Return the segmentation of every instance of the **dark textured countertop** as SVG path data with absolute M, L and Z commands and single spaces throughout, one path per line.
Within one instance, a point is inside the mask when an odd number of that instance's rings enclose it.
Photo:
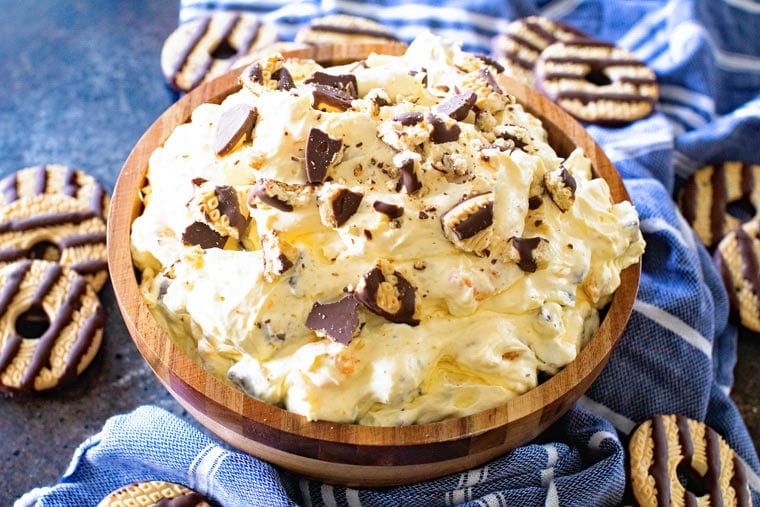
M 139 136 L 176 98 L 164 84 L 158 63 L 163 39 L 176 27 L 178 4 L 170 1 L 56 1 L 16 2 L 0 0 L 3 14 L 0 23 L 0 177 L 26 166 L 55 162 L 84 169 L 111 190 L 122 165 Z M 191 421 L 191 417 L 165 392 L 132 343 L 117 308 L 109 285 L 99 294 L 108 312 L 103 346 L 95 362 L 73 386 L 53 393 L 31 397 L 0 398 L 0 505 L 7 505 L 26 490 L 58 481 L 78 444 L 99 430 L 109 416 L 130 411 L 143 403 L 156 404 Z M 760 445 L 760 371 L 754 362 L 760 361 L 760 340 L 755 336 L 741 336 L 734 397 L 756 443 Z

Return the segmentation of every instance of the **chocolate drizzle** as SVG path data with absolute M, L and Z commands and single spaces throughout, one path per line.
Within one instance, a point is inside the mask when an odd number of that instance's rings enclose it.
M 87 281 L 81 277 L 76 277 L 68 291 L 64 300 L 57 313 L 52 319 L 48 328 L 37 341 L 31 361 L 23 375 L 20 385 L 20 390 L 28 390 L 32 388 L 35 380 L 43 368 L 49 365 L 52 350 L 63 329 L 72 322 L 73 315 L 81 306 L 81 301 L 86 291 Z M 61 266 L 53 263 L 46 273 L 33 299 L 34 303 L 41 305 L 44 298 L 52 287 L 58 280 L 62 274 Z
M 171 76 L 170 85 L 175 91 L 180 91 L 180 87 L 177 82 L 177 78 L 180 72 L 184 67 L 190 55 L 197 46 L 200 41 L 207 32 L 211 22 L 211 17 L 209 16 L 199 21 L 197 27 L 192 33 L 183 49 L 179 52 L 170 69 L 169 74 Z
M 737 248 L 742 264 L 742 277 L 749 285 L 749 289 L 754 295 L 757 302 L 757 310 L 760 311 L 760 268 L 758 258 L 753 247 L 753 241 L 752 237 L 748 235 L 743 227 L 739 227 L 734 232 L 737 243 Z M 760 238 L 756 238 L 759 242 Z
M 95 210 L 84 210 L 74 212 L 52 213 L 25 218 L 9 220 L 0 224 L 0 235 L 9 232 L 27 231 L 32 229 L 58 226 L 68 224 L 72 224 L 77 225 L 95 217 Z
M 363 28 L 356 26 L 346 26 L 326 23 L 324 24 L 317 23 L 310 25 L 310 30 L 317 31 L 339 33 L 349 35 L 360 35 L 362 36 L 378 38 L 390 41 L 397 41 L 400 40 L 388 32 L 381 30 L 375 30 L 367 28 Z
M 32 261 L 28 260 L 19 261 L 15 268 L 7 277 L 0 293 L 0 316 L 5 316 L 14 299 L 18 294 L 22 283 L 31 265 Z M 22 338 L 18 334 L 14 334 L 6 340 L 0 353 L 0 373 L 8 367 L 12 360 L 16 355 L 21 344 Z
M 655 416 L 651 422 L 651 427 L 653 446 L 653 454 L 650 472 L 655 482 L 655 492 L 657 500 L 657 505 L 670 505 L 670 494 L 668 464 L 668 441 L 663 419 L 661 416 Z

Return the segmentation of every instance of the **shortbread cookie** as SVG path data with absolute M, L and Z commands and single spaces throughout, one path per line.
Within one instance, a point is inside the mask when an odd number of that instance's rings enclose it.
M 76 198 L 81 204 L 83 209 L 93 209 L 102 219 L 107 220 L 110 198 L 105 188 L 90 175 L 82 170 L 58 164 L 46 164 L 26 167 L 11 174 L 0 180 L 0 207 L 20 199 L 45 194 L 61 194 Z
M 657 415 L 639 425 L 632 435 L 629 444 L 629 462 L 632 491 L 639 505 L 643 507 L 662 505 L 751 505 L 746 473 L 739 458 L 718 433 L 704 423 L 678 415 Z
M 96 294 L 85 278 L 64 266 L 53 262 L 25 259 L 0 268 L 0 391 L 11 392 L 43 391 L 63 385 L 77 377 L 92 361 L 100 346 L 105 319 L 104 312 Z
M 211 507 L 212 503 L 204 496 L 180 484 L 162 481 L 141 481 L 122 487 L 112 492 L 99 503 L 97 507 L 129 507 L 136 506 L 145 507 L 156 506 Z
M 729 161 L 704 166 L 697 170 L 684 182 L 677 199 L 679 207 L 686 221 L 692 226 L 700 240 L 709 248 L 715 247 L 727 233 L 753 217 L 757 216 L 760 211 L 760 165 L 744 163 L 736 161 Z
M 745 223 L 729 232 L 718 245 L 713 257 L 720 272 L 727 291 L 732 309 L 736 312 L 742 325 L 755 332 L 760 332 L 760 217 Z
M 369 43 L 398 42 L 399 40 L 387 26 L 363 17 L 341 14 L 335 14 L 314 19 L 308 26 L 298 31 L 294 41 L 317 45 L 339 43 Z
M 536 88 L 580 121 L 609 126 L 620 126 L 645 117 L 652 113 L 659 96 L 659 89 L 654 71 L 628 51 L 605 42 L 588 40 L 553 43 L 542 51 L 534 67 Z
M 80 202 L 74 198 L 59 194 L 43 194 L 17 200 L 0 209 L 0 266 L 26 258 L 53 261 L 72 269 L 86 278 L 96 291 L 100 290 L 108 279 L 106 240 L 106 224 L 97 211 L 90 208 L 84 208 Z
M 532 86 L 534 81 L 533 68 L 541 52 L 550 45 L 559 41 L 569 41 L 589 38 L 586 34 L 563 23 L 539 16 L 530 16 L 525 18 L 520 18 L 513 21 L 499 34 L 492 39 L 492 54 L 495 59 L 504 66 L 507 74 L 527 84 Z
M 208 80 L 238 66 L 238 61 L 251 51 L 269 45 L 277 40 L 276 29 L 252 14 L 232 11 L 216 11 L 209 15 L 182 23 L 165 41 L 161 53 L 161 67 L 168 84 L 176 91 L 187 92 L 199 85 L 203 81 Z

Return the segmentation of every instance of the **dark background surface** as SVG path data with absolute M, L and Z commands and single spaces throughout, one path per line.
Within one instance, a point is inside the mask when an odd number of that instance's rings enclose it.
M 178 1 L 21 1 L 0 0 L 0 177 L 27 166 L 49 163 L 69 165 L 91 173 L 111 191 L 124 161 L 144 130 L 177 98 L 165 85 L 158 61 L 164 38 L 177 26 Z M 94 363 L 74 385 L 56 392 L 34 397 L 0 398 L 0 505 L 6 505 L 31 488 L 55 483 L 62 475 L 77 445 L 99 430 L 109 416 L 127 412 L 142 404 L 156 404 L 196 424 L 163 388 L 137 352 L 120 317 L 110 284 L 99 293 L 108 314 L 103 345 Z M 760 339 L 756 336 L 741 336 L 739 342 L 739 356 L 733 397 L 746 421 L 757 448 L 760 443 L 760 356 Z

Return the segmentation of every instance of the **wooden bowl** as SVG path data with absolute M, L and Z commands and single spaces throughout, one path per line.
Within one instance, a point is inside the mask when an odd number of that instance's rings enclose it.
M 233 71 L 193 90 L 164 112 L 139 140 L 124 165 L 113 192 L 108 229 L 108 257 L 112 283 L 124 321 L 137 347 L 168 391 L 205 427 L 240 450 L 296 472 L 329 482 L 355 486 L 385 486 L 416 482 L 475 467 L 535 438 L 564 413 L 587 389 L 603 368 L 629 317 L 638 287 L 640 264 L 627 268 L 598 331 L 570 364 L 537 387 L 497 407 L 470 416 L 426 424 L 397 427 L 375 427 L 319 421 L 310 423 L 305 417 L 252 398 L 225 381 L 210 374 L 179 349 L 152 317 L 140 294 L 129 247 L 131 223 L 142 209 L 137 190 L 143 186 L 150 154 L 165 141 L 176 125 L 186 122 L 196 106 L 207 101 L 217 102 L 238 89 L 238 71 Z M 615 168 L 582 126 L 547 99 L 516 81 L 507 90 L 543 121 L 555 150 L 564 157 L 576 146 L 583 147 L 597 174 L 608 181 L 614 201 L 630 199 Z M 311 48 L 285 54 L 316 60 L 326 64 L 359 60 L 372 52 L 400 54 L 405 46 L 395 44 Z

